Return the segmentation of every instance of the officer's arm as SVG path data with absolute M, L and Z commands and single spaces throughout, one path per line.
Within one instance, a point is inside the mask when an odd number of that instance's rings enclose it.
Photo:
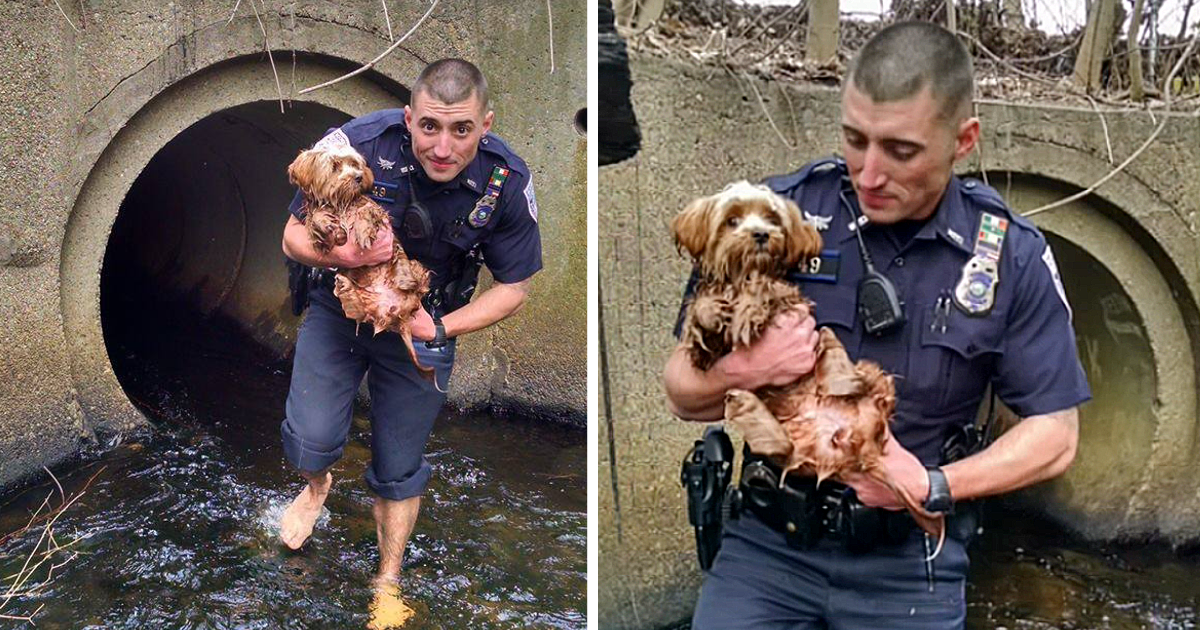
M 777 315 L 761 337 L 749 347 L 740 347 L 720 359 L 706 372 L 693 367 L 684 345 L 677 346 L 667 362 L 663 375 L 668 407 L 673 414 L 685 420 L 710 421 L 722 419 L 724 413 L 724 395 L 730 389 L 754 390 L 767 385 L 782 386 L 793 382 L 811 372 L 815 363 L 815 351 L 818 338 L 814 320 L 805 308 L 798 308 Z
M 447 337 L 455 337 L 485 328 L 514 314 L 521 309 L 528 296 L 531 278 L 514 283 L 497 283 L 493 285 L 468 304 L 443 317 L 443 323 Z
M 390 259 L 392 250 L 393 237 L 390 229 L 381 229 L 378 237 L 370 249 L 362 250 L 349 239 L 345 245 L 335 247 L 327 253 L 318 252 L 313 246 L 307 232 L 305 225 L 294 216 L 290 216 L 283 235 L 282 248 L 285 255 L 296 262 L 313 267 L 322 267 L 351 268 L 384 262 Z
M 943 467 L 953 497 L 956 501 L 1006 493 L 1056 477 L 1065 472 L 1075 458 L 1078 440 L 1078 415 L 1076 406 L 1062 411 L 1027 417 L 1002 435 L 986 449 L 974 455 Z

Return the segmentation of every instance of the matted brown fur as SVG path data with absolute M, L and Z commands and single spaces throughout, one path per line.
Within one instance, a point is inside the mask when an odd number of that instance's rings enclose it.
M 348 146 L 331 149 L 310 149 L 302 152 L 288 168 L 289 180 L 300 188 L 304 196 L 305 225 L 314 248 L 323 254 L 344 243 L 351 237 L 360 248 L 370 249 L 380 229 L 392 227 L 386 212 L 365 194 L 373 186 L 373 175 L 362 156 Z M 415 365 L 428 378 L 434 372 L 419 362 L 413 344 L 410 323 L 429 287 L 429 273 L 419 262 L 409 258 L 396 240 L 390 260 L 376 265 L 340 270 L 336 275 L 334 293 L 339 299 L 346 316 L 361 324 L 371 324 L 376 334 L 388 330 L 400 334 Z
M 721 357 L 760 338 L 774 317 L 789 309 L 811 307 L 796 287 L 783 278 L 800 261 L 819 256 L 822 244 L 819 233 L 802 219 L 799 207 L 764 187 L 737 181 L 718 194 L 692 201 L 671 223 L 678 247 L 695 258 L 699 278 L 680 337 L 695 368 L 707 371 Z M 896 403 L 893 378 L 869 360 L 853 363 L 831 329 L 821 328 L 814 371 L 792 384 L 751 391 L 736 389 L 726 393 L 725 420 L 740 431 L 753 452 L 771 458 L 789 474 L 816 476 L 818 484 L 826 478 L 855 473 L 870 475 L 890 487 L 925 531 L 940 536 L 945 532 L 942 517 L 926 512 L 917 500 L 890 479 L 879 463 L 889 434 L 887 427 Z

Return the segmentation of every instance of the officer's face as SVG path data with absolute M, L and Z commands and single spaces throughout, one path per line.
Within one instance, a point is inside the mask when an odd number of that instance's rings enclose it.
M 448 182 L 457 177 L 476 156 L 481 138 L 489 131 L 493 118 L 493 112 L 485 110 L 478 96 L 453 104 L 444 103 L 425 93 L 414 94 L 411 106 L 405 106 L 405 120 L 412 136 L 413 149 L 418 161 L 430 179 L 437 182 Z
M 908 219 L 924 220 L 934 213 L 950 178 L 954 162 L 970 153 L 978 139 L 979 129 L 978 118 L 968 118 L 952 122 L 938 119 L 939 105 L 927 89 L 905 100 L 877 103 L 861 92 L 851 83 L 845 88 L 842 100 L 842 147 L 856 194 L 865 215 L 874 223 L 889 224 Z

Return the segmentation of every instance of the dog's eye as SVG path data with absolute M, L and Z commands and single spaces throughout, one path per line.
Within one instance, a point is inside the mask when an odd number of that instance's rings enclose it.
M 727 221 L 727 225 L 731 227 L 736 227 L 740 222 L 740 217 L 730 217 Z

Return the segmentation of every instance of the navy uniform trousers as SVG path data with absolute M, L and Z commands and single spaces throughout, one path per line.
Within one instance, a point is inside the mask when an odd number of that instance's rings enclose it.
M 841 542 L 824 538 L 811 549 L 798 550 L 787 545 L 783 534 L 766 525 L 749 512 L 743 512 L 740 519 L 728 522 L 719 552 L 703 584 L 692 622 L 692 630 L 942 630 L 961 629 L 965 622 L 965 584 L 968 560 L 964 544 L 948 537 L 934 564 L 932 593 L 924 562 L 926 555 L 922 532 L 916 529 L 904 543 L 879 546 L 867 553 L 846 552 Z
M 351 423 L 354 399 L 364 375 L 368 370 L 368 390 L 371 398 L 372 458 L 365 478 L 370 489 L 380 497 L 398 501 L 422 494 L 431 476 L 431 467 L 422 454 L 435 420 L 447 396 L 417 371 L 399 334 L 387 331 L 375 336 L 370 324 L 359 325 L 345 316 L 336 297 L 326 289 L 314 290 L 308 312 L 299 330 L 282 434 L 285 455 L 292 465 L 307 473 L 326 469 L 341 457 Z M 434 368 L 441 389 L 447 388 L 454 357 L 454 339 L 445 348 L 429 349 L 421 341 L 413 341 L 422 365 Z

